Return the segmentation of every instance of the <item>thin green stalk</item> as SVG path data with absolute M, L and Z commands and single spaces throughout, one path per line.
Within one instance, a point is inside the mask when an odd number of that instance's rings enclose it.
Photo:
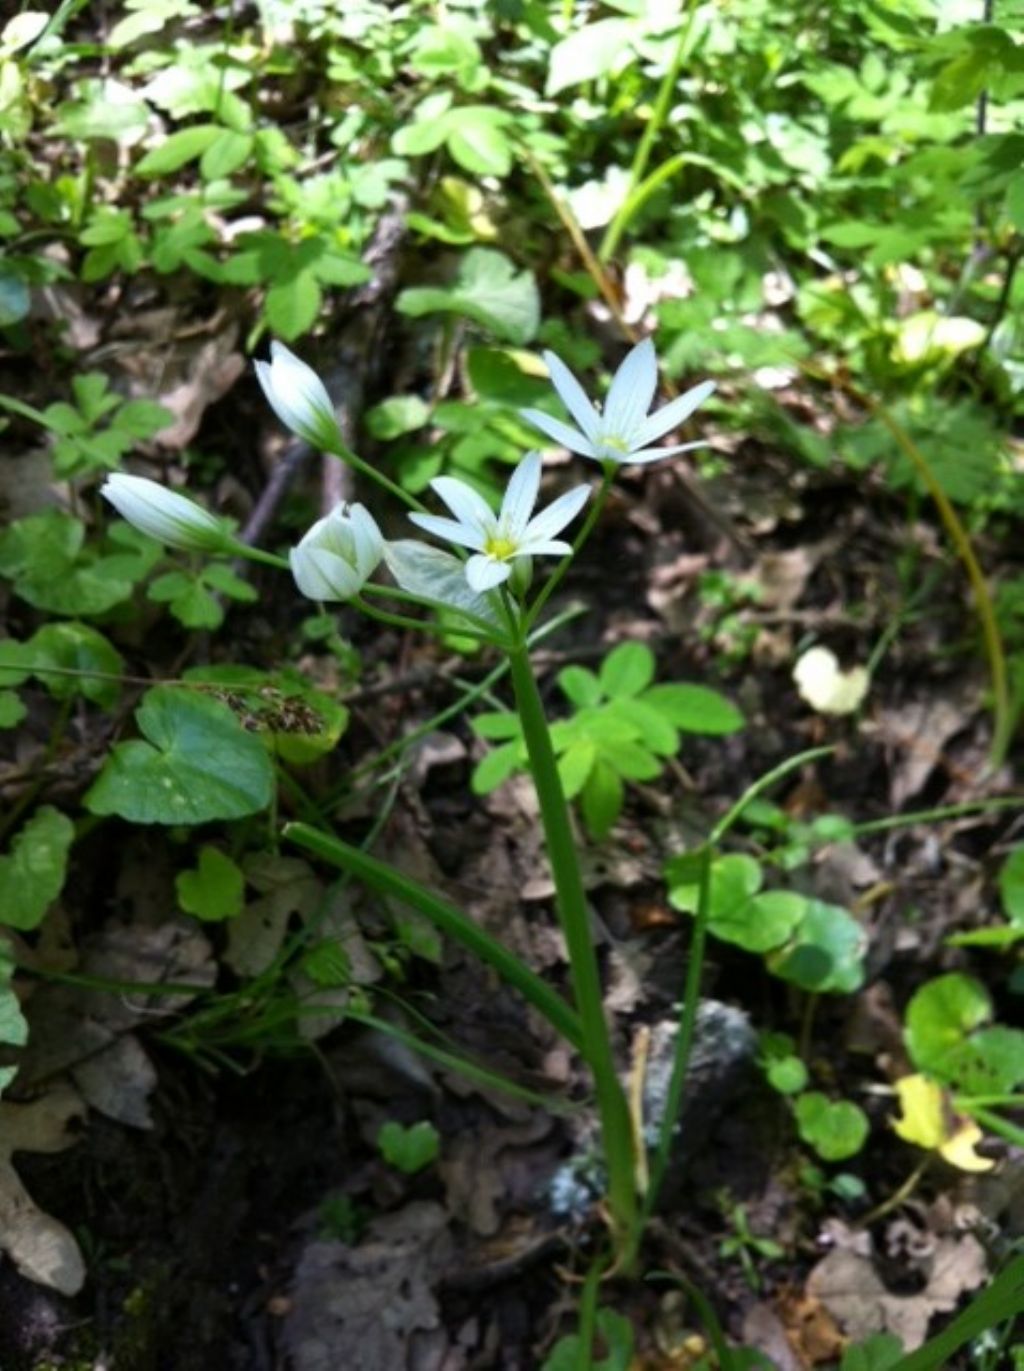
M 598 1296 L 602 1278 L 609 1265 L 607 1253 L 601 1252 L 590 1263 L 585 1277 L 579 1305 L 579 1340 L 576 1358 L 575 1371 L 591 1371 L 595 1364 L 593 1345 L 596 1331 L 598 1308 Z
M 675 1044 L 673 1064 L 647 1191 L 644 1197 L 640 1230 L 653 1213 L 671 1154 L 679 1115 L 682 1105 L 694 1037 L 705 951 L 710 902 L 709 897 L 710 872 L 714 851 L 751 802 L 786 776 L 810 761 L 833 753 L 834 747 L 826 746 L 805 751 L 786 760 L 753 783 L 713 828 L 707 841 L 700 850 L 701 865 L 698 902 L 683 994 L 683 1006 Z
M 580 1020 L 584 1056 L 591 1066 L 607 1166 L 609 1214 L 617 1255 L 623 1264 L 630 1264 L 639 1237 L 633 1136 L 627 1100 L 617 1074 L 604 1010 L 601 980 L 575 842 L 542 702 L 525 644 L 509 654 L 513 684 L 541 814 L 561 925 L 567 944 L 574 997 Z
M 351 603 L 368 617 L 386 625 L 414 631 L 418 631 L 438 637 L 446 637 L 450 635 L 451 630 L 429 621 L 417 620 L 387 611 L 376 609 L 360 596 L 355 596 Z M 482 643 L 494 643 L 494 633 L 485 633 L 467 625 L 458 629 L 460 635 Z
M 530 606 L 525 618 L 525 630 L 529 632 L 540 613 L 566 574 L 570 566 L 586 542 L 604 508 L 617 467 L 611 463 L 605 463 L 602 482 L 585 520 L 572 544 L 572 553 L 564 557 Z
M 290 564 L 288 559 L 234 539 L 226 550 L 231 555 L 286 571 L 290 570 Z
M 995 810 L 1024 807 L 1024 796 L 1007 796 L 937 807 L 896 815 L 852 825 L 849 830 L 849 837 L 854 838 L 906 826 L 939 821 Z
M 683 1101 L 699 1003 L 710 908 L 710 879 L 713 851 L 711 845 L 706 843 L 700 852 L 699 892 L 683 995 L 683 1007 L 675 1044 L 673 1066 L 660 1125 L 657 1145 L 650 1171 L 650 1179 L 642 1207 L 641 1228 L 646 1224 L 654 1210 L 669 1163 L 675 1138 L 675 1131 Z
M 633 193 L 643 180 L 654 143 L 660 135 L 667 118 L 683 62 L 688 54 L 699 0 L 689 0 L 687 11 L 681 24 L 679 36 L 670 64 L 662 80 L 651 117 L 646 126 L 637 148 L 630 171 L 629 186 L 622 205 L 605 232 L 597 254 L 599 262 L 605 263 L 614 255 L 621 237 L 630 220 L 626 211 Z
M 412 495 L 370 463 L 361 458 L 339 440 L 336 445 L 328 449 L 329 453 L 345 463 L 358 473 L 388 491 L 408 507 L 418 511 L 423 511 L 427 508 L 418 498 Z
M 415 881 L 356 847 L 303 823 L 293 822 L 285 826 L 284 837 L 331 864 L 357 877 L 372 889 L 389 895 L 416 909 L 445 933 L 495 969 L 503 979 L 520 991 L 569 1043 L 586 1055 L 586 1044 L 579 1020 L 570 1006 L 546 983 L 513 954 L 460 911 Z
M 535 1106 L 551 1109 L 554 1102 L 535 1091 L 520 1085 L 476 1063 L 459 1053 L 455 1053 L 439 1047 L 389 1021 L 353 1008 L 345 1008 L 346 1019 L 384 1033 L 437 1064 L 491 1090 L 497 1090 Z
M 868 396 L 866 400 L 869 408 L 889 432 L 894 441 L 911 463 L 935 504 L 948 536 L 963 565 L 972 589 L 988 662 L 992 693 L 993 727 L 990 760 L 993 767 L 999 766 L 1005 758 L 1013 732 L 1014 721 L 1006 658 L 993 601 L 969 537 L 957 512 L 922 451 L 885 405 Z
M 970 1110 L 972 1117 L 987 1130 L 1003 1138 L 1017 1147 L 1024 1147 L 1024 1129 L 986 1108 L 975 1106 Z

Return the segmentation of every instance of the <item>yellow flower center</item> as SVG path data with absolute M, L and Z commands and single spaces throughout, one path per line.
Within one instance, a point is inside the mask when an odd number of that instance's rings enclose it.
M 604 446 L 618 452 L 626 453 L 630 451 L 630 446 L 628 442 L 622 438 L 615 435 L 604 434 L 601 440 Z
M 517 543 L 510 538 L 500 533 L 496 533 L 489 536 L 486 540 L 484 550 L 486 554 L 498 560 L 508 560 L 517 550 Z

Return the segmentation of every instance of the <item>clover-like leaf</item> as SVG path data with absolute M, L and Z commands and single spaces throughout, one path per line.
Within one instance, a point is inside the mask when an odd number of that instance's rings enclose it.
M 195 691 L 161 685 L 148 692 L 135 717 L 144 739 L 118 743 L 83 801 L 91 812 L 102 815 L 115 814 L 134 823 L 192 824 L 242 817 L 265 808 L 271 800 L 274 772 L 265 748 L 258 738 L 246 731 L 226 706 Z

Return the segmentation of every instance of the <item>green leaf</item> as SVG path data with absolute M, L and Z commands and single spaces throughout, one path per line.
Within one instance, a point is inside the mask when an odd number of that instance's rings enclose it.
M 569 746 L 559 759 L 558 769 L 566 799 L 573 799 L 581 792 L 597 759 L 597 748 L 591 739 L 582 739 Z
M 27 716 L 27 708 L 19 696 L 13 691 L 0 688 L 0 729 L 8 729 L 16 726 Z
M 624 779 L 635 781 L 652 780 L 661 774 L 661 762 L 642 745 L 631 740 L 625 741 L 598 739 L 597 748 L 600 758 L 615 768 Z
M 489 794 L 525 765 L 524 751 L 521 742 L 513 741 L 491 750 L 478 762 L 472 774 L 471 785 L 474 794 L 483 795 Z
M 869 1132 L 869 1122 L 863 1111 L 851 1101 L 831 1101 L 821 1092 L 810 1092 L 798 1097 L 795 1103 L 795 1115 L 800 1136 L 826 1161 L 838 1161 L 846 1159 L 861 1151 Z
M 161 176 L 178 170 L 189 162 L 201 157 L 216 141 L 223 131 L 216 124 L 198 124 L 172 133 L 162 144 L 145 155 L 134 168 L 137 175 L 144 176 Z
M 605 716 L 617 716 L 632 725 L 647 748 L 662 756 L 672 756 L 678 751 L 680 740 L 678 732 L 662 713 L 642 699 L 623 698 L 615 700 L 606 707 Z
M 390 397 L 366 412 L 364 417 L 368 432 L 377 440 L 388 441 L 426 426 L 430 419 L 430 408 L 422 398 L 416 395 Z
M 999 872 L 998 883 L 1004 912 L 1008 920 L 1015 925 L 1024 925 L 1024 846 L 1019 846 L 1010 852 Z
M 552 96 L 567 88 L 598 78 L 620 69 L 635 58 L 630 45 L 638 30 L 636 23 L 625 19 L 610 18 L 597 21 L 578 30 L 559 42 L 551 49 L 549 70 L 545 90 L 546 95 Z
M 514 264 L 500 252 L 484 248 L 473 248 L 462 258 L 456 282 L 451 288 L 429 287 L 407 289 L 398 296 L 397 305 L 399 312 L 415 317 L 437 312 L 453 313 L 465 316 L 487 328 L 498 337 L 520 345 L 528 343 L 536 334 L 540 317 L 539 295 L 532 273 L 525 271 L 517 273 Z
M 289 280 L 271 286 L 267 293 L 264 307 L 268 324 L 273 332 L 290 341 L 309 330 L 319 313 L 322 301 L 322 292 L 316 276 L 311 269 L 299 273 Z
M 803 1061 L 795 1055 L 789 1055 L 770 1061 L 766 1069 L 766 1076 L 773 1089 L 784 1095 L 794 1094 L 804 1089 L 808 1080 L 808 1071 Z
M 916 992 L 908 1004 L 905 1017 L 905 1036 L 907 1048 L 914 1063 L 919 1069 L 944 1079 L 949 1065 L 971 1032 L 992 1019 L 992 1003 L 986 988 L 974 978 L 958 973 L 950 973 L 929 981 Z
M 895 1371 L 905 1354 L 905 1350 L 900 1340 L 891 1333 L 872 1334 L 865 1340 L 847 1348 L 840 1364 L 840 1371 Z
M 522 724 L 516 712 L 502 710 L 480 714 L 473 719 L 472 726 L 478 736 L 491 741 L 517 739 L 522 737 Z
M 13 840 L 10 853 L 0 857 L 0 922 L 18 930 L 30 930 L 36 928 L 63 887 L 68 853 L 74 838 L 74 825 L 66 816 L 50 806 L 44 806 L 32 816 Z
M 568 700 L 579 708 L 596 706 L 602 699 L 601 687 L 596 675 L 588 669 L 577 665 L 570 665 L 559 672 L 557 678 L 558 684 Z
M 774 973 L 806 990 L 822 993 L 854 993 L 863 983 L 867 937 L 864 929 L 847 910 L 815 899 L 807 899 L 803 916 L 793 935 L 792 943 L 768 959 Z
M 223 129 L 204 151 L 200 160 L 200 172 L 204 180 L 213 181 L 228 177 L 246 163 L 252 155 L 255 144 L 254 134 Z
M 381 1154 L 388 1163 L 406 1174 L 413 1174 L 431 1163 L 437 1157 L 439 1150 L 439 1134 L 432 1123 L 422 1120 L 408 1127 L 404 1127 L 396 1121 L 392 1120 L 383 1124 L 378 1133 L 377 1144 Z
M 38 630 L 26 646 L 32 657 L 34 671 L 55 699 L 69 699 L 79 695 L 105 708 L 112 708 L 120 694 L 120 681 L 106 678 L 119 676 L 123 669 L 123 659 L 109 641 L 97 631 L 78 622 L 47 624 Z
M 244 729 L 226 706 L 195 691 L 161 685 L 148 692 L 134 717 L 146 741 L 136 740 L 117 744 L 83 802 L 90 812 L 102 815 L 116 814 L 134 823 L 192 824 L 242 817 L 267 808 L 273 792 L 273 769 L 262 742 Z
M 179 905 L 185 911 L 205 921 L 220 921 L 237 916 L 242 912 L 244 901 L 244 875 L 234 861 L 215 847 L 205 845 L 201 848 L 196 868 L 179 873 L 176 879 L 176 888 Z
M 650 684 L 654 677 L 655 667 L 654 655 L 648 647 L 640 643 L 626 642 L 616 647 L 604 660 L 599 671 L 599 681 L 604 694 L 613 699 L 636 696 Z
M 660 711 L 669 722 L 682 731 L 717 736 L 733 733 L 744 726 L 744 718 L 733 705 L 715 690 L 703 686 L 683 683 L 667 683 L 650 687 L 642 696 L 643 701 Z
M 605 761 L 597 760 L 592 768 L 581 793 L 581 803 L 584 819 L 591 836 L 597 841 L 607 836 L 621 812 L 623 803 L 623 788 L 622 781 L 617 771 Z
M 461 166 L 478 175 L 506 176 L 511 169 L 512 159 L 512 145 L 503 128 L 510 118 L 504 111 L 483 106 L 463 106 L 451 111 L 447 117 L 447 147 L 453 158 Z
M 776 890 L 756 894 L 745 903 L 715 900 L 708 928 L 715 936 L 755 953 L 765 953 L 782 946 L 801 922 L 806 912 L 807 898 L 797 892 Z
M 728 854 L 713 860 L 709 882 L 709 909 L 723 915 L 733 906 L 746 904 L 754 894 L 760 890 L 763 880 L 761 867 L 755 859 L 745 854 Z M 701 857 L 694 853 L 686 853 L 672 859 L 666 865 L 665 873 L 669 886 L 669 899 L 673 907 L 695 915 L 699 906 Z
M 0 936 L 0 1044 L 17 1047 L 26 1045 L 28 1035 L 28 1025 L 20 1009 L 20 1004 L 17 997 L 11 988 L 11 982 L 15 968 L 10 941 Z

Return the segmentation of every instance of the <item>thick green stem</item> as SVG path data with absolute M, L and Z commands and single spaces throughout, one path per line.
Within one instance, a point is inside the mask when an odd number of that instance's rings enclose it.
M 571 825 L 544 710 L 525 645 L 509 653 L 512 680 L 535 785 L 557 897 L 558 911 L 567 946 L 574 997 L 580 1021 L 584 1055 L 592 1069 L 608 1174 L 608 1203 L 612 1230 L 620 1262 L 630 1261 L 638 1237 L 633 1134 L 626 1097 L 617 1074 L 604 1009 L 599 967 L 591 933 L 589 913 Z

